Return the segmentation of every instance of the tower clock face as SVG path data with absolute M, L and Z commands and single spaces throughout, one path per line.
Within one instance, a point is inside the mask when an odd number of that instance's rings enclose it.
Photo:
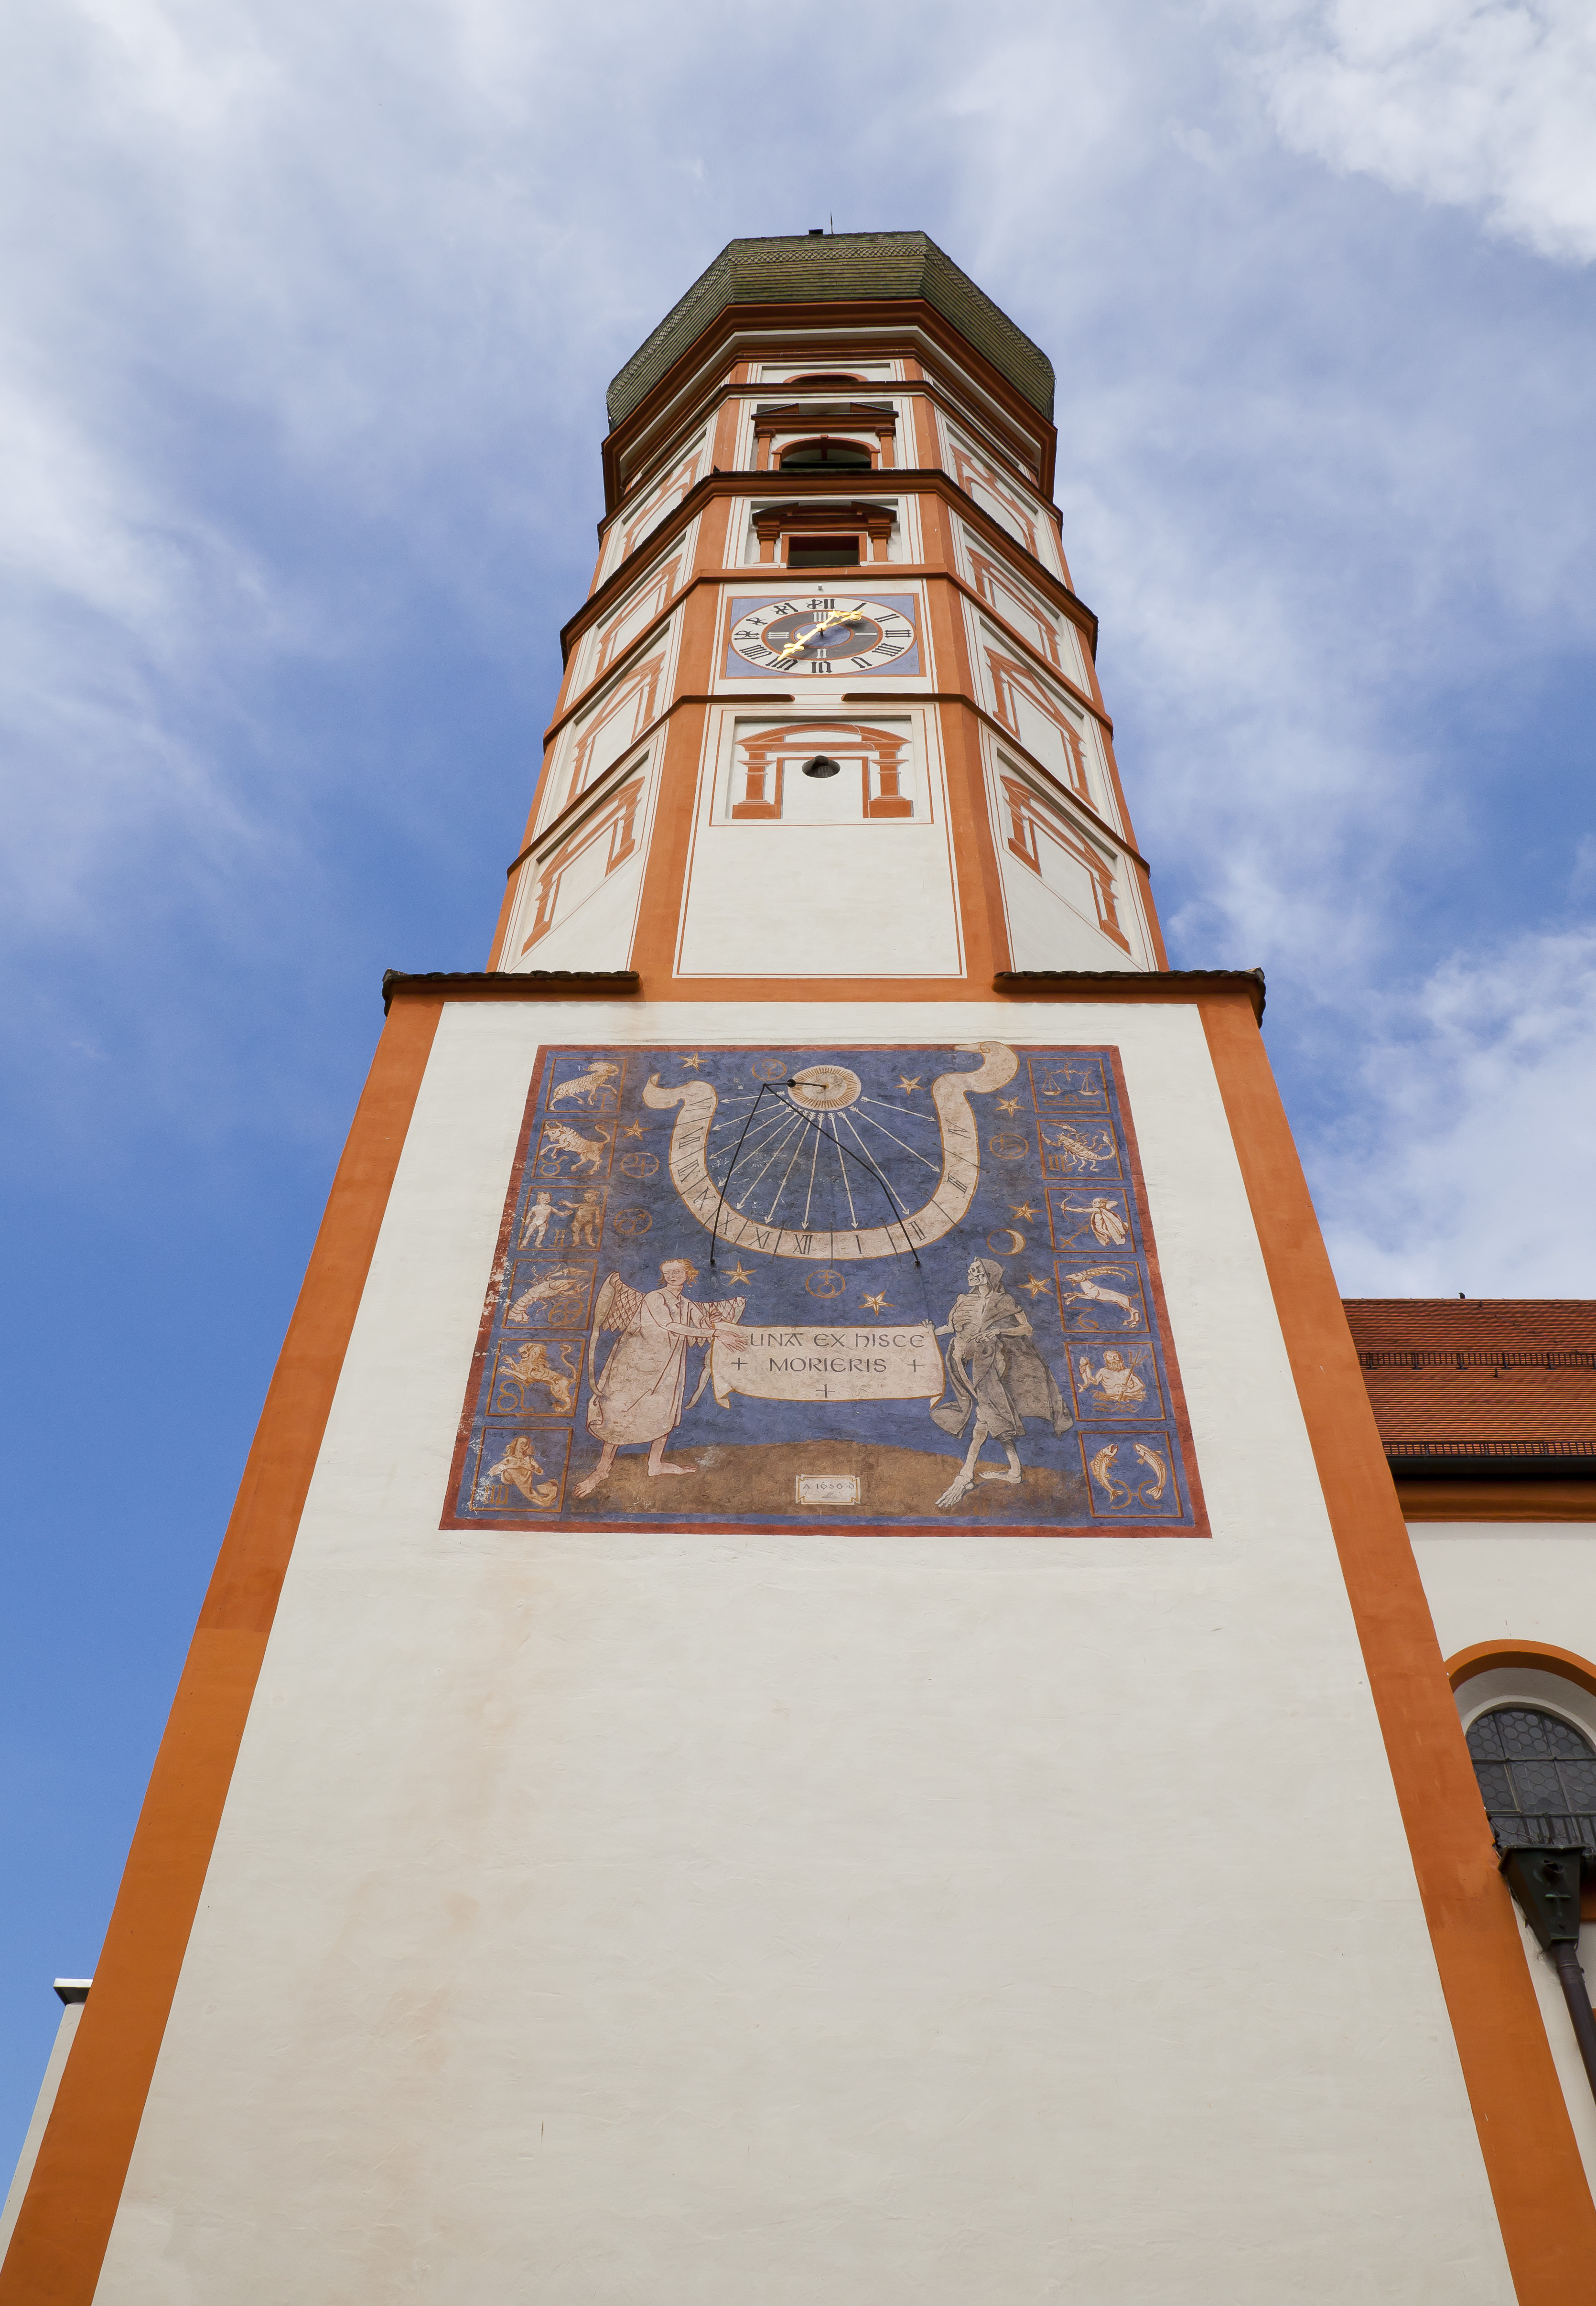
M 800 602 L 789 599 L 755 605 L 734 624 L 730 636 L 732 652 L 747 665 L 764 672 L 872 672 L 892 663 L 914 648 L 917 636 L 912 618 L 905 610 L 875 600 L 817 596 Z

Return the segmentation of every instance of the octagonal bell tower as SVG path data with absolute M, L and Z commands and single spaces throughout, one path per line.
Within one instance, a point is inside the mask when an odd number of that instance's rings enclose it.
M 0 2306 L 541 2305 L 1141 2306 L 1545 2303 L 1589 2293 L 1596 2216 L 1360 1368 L 1263 1047 L 1258 972 L 1169 970 L 1054 504 L 1053 370 L 1040 350 L 921 233 L 734 241 L 649 336 L 611 385 L 599 550 L 485 970 L 386 976 L 386 1020 L 161 1746 L 92 1988 L 13 2201 Z
M 635 969 L 647 997 L 987 996 L 995 973 L 1039 969 L 1156 969 L 1164 960 L 1147 874 L 1131 828 L 1093 661 L 1097 620 L 1073 592 L 1050 491 L 1055 452 L 1052 369 L 1045 355 L 922 234 L 868 234 L 732 243 L 610 385 L 607 503 L 592 593 L 564 630 L 566 670 L 524 850 L 512 868 L 492 965 L 501 969 Z

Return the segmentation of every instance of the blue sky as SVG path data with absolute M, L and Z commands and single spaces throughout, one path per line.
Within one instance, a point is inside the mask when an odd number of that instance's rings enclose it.
M 1590 1174 L 1596 941 L 1593 362 L 1596 29 L 1583 4 L 1422 0 L 909 5 L 852 17 L 843 39 L 789 10 L 550 7 L 542 0 L 17 0 L 0 35 L 4 334 L 0 387 L 4 893 L 6 1241 L 4 1770 L 8 1900 L 0 1917 L 0 2154 L 21 2135 L 56 2016 L 50 1977 L 91 1971 L 156 1741 L 380 1018 L 381 969 L 481 966 L 558 679 L 558 631 L 591 576 L 606 380 L 728 237 L 810 226 L 926 228 L 1050 352 L 1059 374 L 1060 496 L 1077 586 L 1103 619 L 1100 667 L 1175 964 L 1265 965 L 1269 1043 L 1348 1294 L 1596 1294 Z

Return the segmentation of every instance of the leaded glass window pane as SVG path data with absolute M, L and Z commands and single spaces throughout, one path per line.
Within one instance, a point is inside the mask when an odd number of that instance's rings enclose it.
M 1488 1811 L 1513 1811 L 1516 1806 L 1513 1794 L 1507 1767 L 1503 1764 L 1476 1762 L 1476 1774 Z
M 1596 1763 L 1584 1759 L 1558 1763 L 1558 1772 L 1565 1792 L 1565 1806 L 1573 1810 L 1596 1810 Z
M 1559 1811 L 1564 1807 L 1563 1792 L 1555 1764 L 1549 1761 L 1518 1761 L 1510 1765 L 1509 1773 L 1519 1809 L 1526 1814 Z
M 1541 1843 L 1576 1844 L 1596 1854 L 1596 1750 L 1579 1729 L 1538 1708 L 1502 1707 L 1479 1718 L 1471 1727 L 1467 1739 L 1481 1795 L 1498 1846 L 1507 1848 Z
M 1502 1709 L 1494 1717 L 1501 1737 L 1504 1753 L 1510 1760 L 1549 1756 L 1555 1751 L 1548 1734 L 1550 1724 L 1546 1715 L 1521 1709 Z

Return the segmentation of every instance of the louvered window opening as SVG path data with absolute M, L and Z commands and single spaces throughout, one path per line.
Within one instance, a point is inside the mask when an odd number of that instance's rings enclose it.
M 1467 1740 L 1484 1803 L 1499 1849 L 1575 1845 L 1596 1857 L 1596 1750 L 1582 1733 L 1559 1718 L 1533 1708 L 1500 1708 L 1481 1716 L 1470 1729 Z

